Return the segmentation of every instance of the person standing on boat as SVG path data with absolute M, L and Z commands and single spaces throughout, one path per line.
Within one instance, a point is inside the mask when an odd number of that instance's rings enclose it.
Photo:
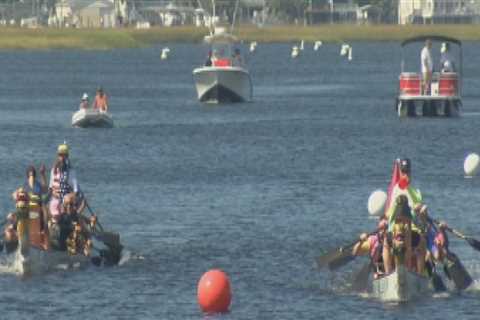
M 87 93 L 84 93 L 81 100 L 80 104 L 79 109 L 88 109 L 89 105 L 89 101 L 88 100 L 89 98 Z
M 205 66 L 207 67 L 211 67 L 212 65 L 212 52 L 213 51 L 209 50 L 206 61 L 205 62 Z
M 443 42 L 441 48 L 441 56 L 440 61 L 441 71 L 444 72 L 455 72 L 455 65 L 454 60 L 450 52 L 450 47 L 448 42 Z
M 432 77 L 433 69 L 433 61 L 431 51 L 432 43 L 430 39 L 427 39 L 423 48 L 421 52 L 421 58 L 422 84 L 422 90 L 424 95 L 429 94 L 430 90 L 430 85 Z
M 239 47 L 234 49 L 233 60 L 233 66 L 242 66 L 243 64 L 242 58 L 241 55 Z
M 77 193 L 79 189 L 75 171 L 71 165 L 69 158 L 69 146 L 65 143 L 58 146 L 57 153 L 57 159 L 51 170 L 50 175 L 49 189 L 51 193 L 51 196 L 49 204 L 49 208 L 51 219 L 49 227 L 51 239 L 58 241 L 60 238 L 61 230 L 60 226 L 63 212 L 63 207 L 64 197 L 71 192 Z M 56 243 L 56 246 L 63 248 L 65 244 L 61 243 Z
M 108 111 L 108 98 L 106 94 L 104 92 L 102 87 L 99 87 L 97 90 L 95 98 L 93 104 L 93 109 L 96 110 L 97 110 L 103 113 Z

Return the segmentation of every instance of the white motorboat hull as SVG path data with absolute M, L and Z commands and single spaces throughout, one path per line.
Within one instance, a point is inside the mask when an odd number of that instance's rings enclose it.
M 14 261 L 10 260 L 12 264 L 12 269 L 14 273 L 22 277 L 26 277 L 34 275 L 39 275 L 47 273 L 54 270 L 78 269 L 79 268 L 85 267 L 90 264 L 90 258 L 83 255 L 79 255 L 71 256 L 65 251 L 41 250 L 35 247 L 30 247 L 26 253 L 22 253 L 20 247 L 15 252 L 9 255 Z
M 380 300 L 388 302 L 405 302 L 433 291 L 428 278 L 409 271 L 403 266 L 399 266 L 396 271 L 386 276 L 373 280 L 372 285 L 373 296 Z
M 72 117 L 72 126 L 85 128 L 89 127 L 93 127 L 110 128 L 114 125 L 112 117 L 108 112 L 101 112 L 91 109 L 81 109 L 74 113 Z
M 219 103 L 228 102 L 247 102 L 252 100 L 252 85 L 250 75 L 246 69 L 239 67 L 202 67 L 194 70 L 193 75 L 196 87 L 198 98 L 201 102 Z

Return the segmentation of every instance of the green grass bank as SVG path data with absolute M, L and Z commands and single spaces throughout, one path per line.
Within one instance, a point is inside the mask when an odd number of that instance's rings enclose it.
M 144 30 L 128 29 L 60 29 L 46 28 L 36 29 L 14 28 L 0 28 L 0 49 L 46 49 L 67 48 L 101 50 L 121 48 L 143 47 L 162 42 L 200 42 L 208 31 L 204 28 L 198 28 L 190 27 L 154 28 Z M 451 36 L 461 40 L 480 41 L 480 25 L 411 25 L 407 26 L 389 25 L 321 25 L 319 26 L 278 26 L 259 28 L 252 26 L 245 26 L 237 27 L 235 32 L 243 41 L 274 42 L 287 42 L 303 40 L 308 41 L 320 40 L 326 42 L 355 41 L 398 41 L 413 36 L 431 34 Z

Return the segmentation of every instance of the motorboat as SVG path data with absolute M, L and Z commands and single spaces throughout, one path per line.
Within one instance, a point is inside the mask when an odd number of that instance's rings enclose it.
M 211 46 L 209 59 L 205 66 L 200 67 L 193 70 L 193 76 L 199 101 L 210 103 L 239 102 L 247 102 L 252 100 L 252 93 L 253 91 L 251 77 L 240 55 L 239 50 L 234 48 L 235 43 L 238 42 L 237 38 L 228 32 L 225 27 L 216 26 L 211 34 L 205 37 L 205 42 Z
M 462 90 L 463 62 L 462 44 L 461 41 L 450 37 L 430 35 L 406 39 L 401 44 L 402 51 L 401 72 L 399 76 L 399 90 L 395 105 L 395 109 L 399 117 L 432 116 L 440 116 L 451 117 L 459 115 L 462 104 L 462 100 L 461 96 Z M 434 63 L 433 71 L 429 87 L 423 85 L 424 80 L 423 75 L 419 72 L 411 71 L 419 67 L 413 67 L 407 68 L 405 59 L 406 55 L 418 57 L 421 47 L 421 45 L 428 40 L 432 41 L 432 49 L 437 48 L 437 44 L 441 43 L 440 50 L 431 50 L 433 61 L 440 61 L 439 65 Z M 436 60 L 437 52 L 441 52 L 442 57 Z M 449 60 L 442 58 L 448 55 Z
M 110 128 L 114 126 L 113 118 L 111 114 L 107 112 L 102 112 L 98 110 L 91 108 L 82 108 L 75 112 L 72 117 L 72 126 L 75 127 L 87 128 L 87 127 Z

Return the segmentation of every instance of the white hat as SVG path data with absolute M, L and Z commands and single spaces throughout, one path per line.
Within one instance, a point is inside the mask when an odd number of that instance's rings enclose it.
M 82 97 L 82 100 L 87 100 L 88 98 L 88 94 L 86 93 L 84 93 Z

